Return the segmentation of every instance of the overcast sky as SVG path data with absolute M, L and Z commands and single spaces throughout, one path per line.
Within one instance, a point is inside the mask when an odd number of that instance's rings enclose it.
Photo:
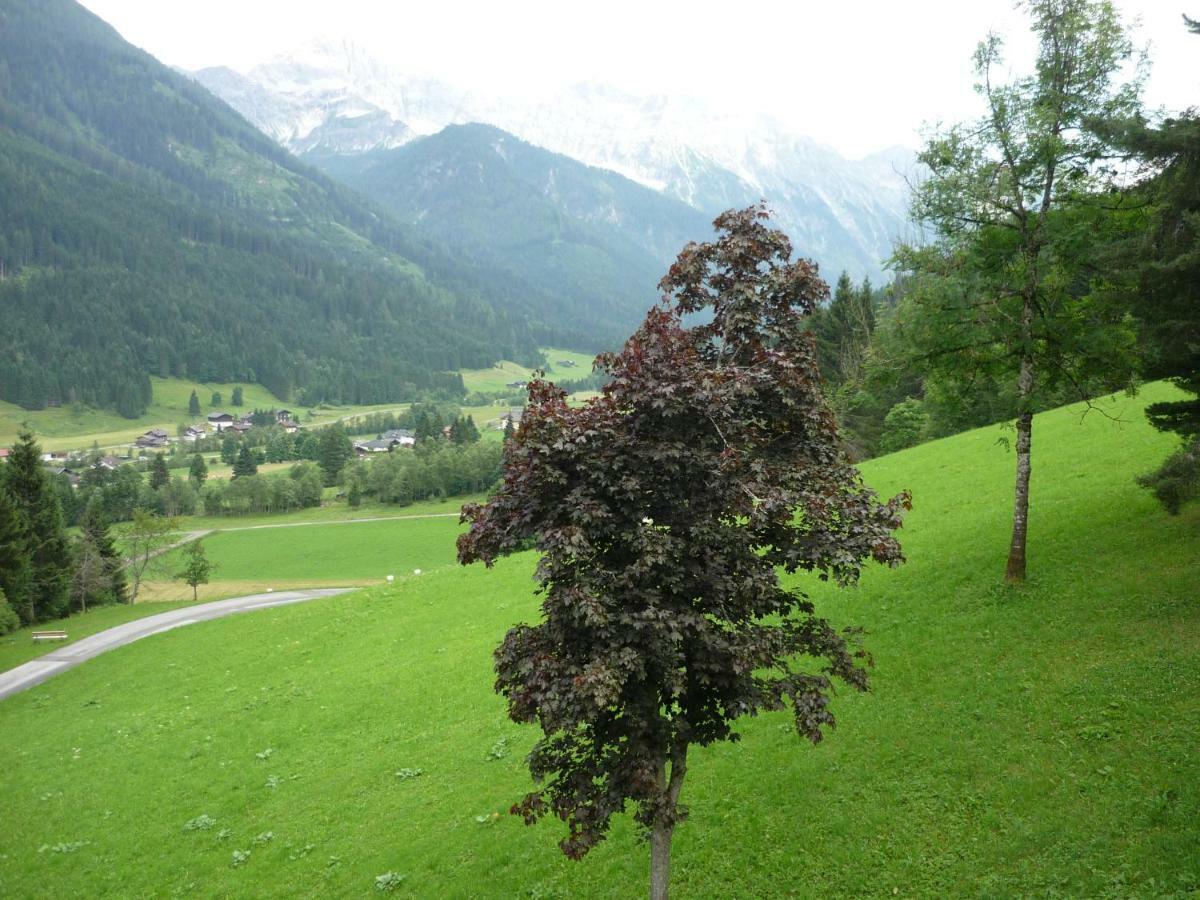
M 602 3 L 442 0 L 83 0 L 84 5 L 113 25 L 127 39 L 167 63 L 190 69 L 223 64 L 242 70 L 317 37 L 349 38 L 398 68 L 484 89 L 528 93 L 578 81 L 603 81 L 643 93 L 685 93 L 720 105 L 769 110 L 802 132 L 854 157 L 895 144 L 918 147 L 921 124 L 972 118 L 978 110 L 969 58 L 977 42 L 990 28 L 1009 36 L 1013 64 L 1026 59 L 1031 46 L 1022 16 L 1007 0 L 787 0 L 769 3 L 692 0 L 608 0 Z M 1182 28 L 1183 11 L 1200 18 L 1200 0 L 1117 0 L 1127 19 L 1140 18 L 1136 41 L 1149 47 L 1154 66 L 1145 96 L 1150 105 L 1176 111 L 1200 103 L 1200 39 Z

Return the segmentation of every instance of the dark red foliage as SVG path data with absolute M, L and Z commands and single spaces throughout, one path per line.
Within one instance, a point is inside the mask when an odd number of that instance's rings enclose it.
M 664 766 L 682 764 L 688 745 L 736 739 L 735 719 L 762 710 L 792 708 L 798 733 L 816 743 L 834 719 L 827 705 L 833 678 L 866 690 L 867 676 L 848 634 L 817 617 L 803 592 L 781 588 L 777 572 L 809 571 L 850 584 L 868 559 L 895 566 L 904 559 L 895 537 L 908 495 L 881 503 L 843 456 L 833 415 L 823 398 L 814 342 L 803 318 L 829 293 L 810 262 L 790 262 L 791 245 L 783 233 L 767 227 L 761 207 L 720 215 L 716 242 L 686 246 L 660 285 L 666 296 L 619 353 L 598 356 L 596 365 L 611 377 L 601 396 L 576 409 L 568 406 L 562 391 L 543 380 L 533 381 L 521 428 L 506 447 L 503 487 L 489 503 L 463 508 L 470 529 L 457 542 L 460 563 L 483 562 L 533 546 L 542 554 L 536 572 L 544 598 L 542 623 L 512 628 L 496 652 L 497 690 L 505 696 L 514 722 L 538 722 L 545 733 L 528 758 L 540 788 L 513 809 L 531 823 L 549 811 L 567 823 L 570 835 L 560 844 L 567 856 L 580 857 L 605 836 L 611 816 L 635 800 L 638 820 L 647 825 L 682 817 L 666 788 Z M 709 315 L 708 323 L 685 328 L 683 314 Z

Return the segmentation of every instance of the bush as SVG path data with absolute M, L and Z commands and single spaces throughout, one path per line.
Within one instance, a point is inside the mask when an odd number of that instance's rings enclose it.
M 8 602 L 2 589 L 0 589 L 0 635 L 8 634 L 16 630 L 20 625 L 20 620 L 17 614 L 11 607 Z
M 928 425 L 928 416 L 921 401 L 910 397 L 893 406 L 884 419 L 880 443 L 880 452 L 889 453 L 913 446 L 921 441 L 925 436 Z

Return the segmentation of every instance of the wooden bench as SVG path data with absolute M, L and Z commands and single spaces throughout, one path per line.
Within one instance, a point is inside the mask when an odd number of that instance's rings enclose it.
M 35 641 L 54 640 L 66 640 L 68 636 L 66 631 L 41 631 L 32 633 L 32 638 Z

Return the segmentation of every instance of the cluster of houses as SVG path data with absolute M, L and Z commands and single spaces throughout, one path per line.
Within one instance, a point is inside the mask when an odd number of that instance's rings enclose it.
M 193 443 L 199 439 L 214 434 L 220 434 L 226 431 L 232 431 L 240 435 L 254 427 L 249 414 L 238 416 L 225 412 L 215 412 L 208 415 L 204 425 L 191 425 L 184 432 L 181 439 L 186 442 Z M 172 441 L 169 434 L 160 427 L 149 430 L 135 440 L 135 446 L 145 449 L 163 449 Z M 297 432 L 300 427 L 289 410 L 273 410 L 276 422 L 283 430 L 290 434 Z

